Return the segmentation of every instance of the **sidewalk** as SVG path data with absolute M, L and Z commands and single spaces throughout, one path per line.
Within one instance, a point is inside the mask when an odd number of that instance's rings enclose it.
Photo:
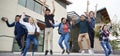
M 49 55 L 49 54 L 46 56 L 92 56 L 90 55 L 87 53 L 86 53 L 83 55 L 82 55 L 79 53 L 70 53 L 69 55 L 65 53 L 65 54 L 62 55 L 61 53 L 53 53 L 53 55 Z M 20 52 L 15 52 L 13 53 L 0 53 L 0 56 L 21 56 Z M 35 52 L 35 56 L 45 56 L 44 53 L 41 53 Z M 95 55 L 91 55 L 94 56 L 104 56 L 104 54 L 93 54 Z M 29 52 L 28 51 L 27 56 L 31 56 L 31 52 Z M 118 56 L 120 55 L 115 55 L 111 54 L 110 56 Z

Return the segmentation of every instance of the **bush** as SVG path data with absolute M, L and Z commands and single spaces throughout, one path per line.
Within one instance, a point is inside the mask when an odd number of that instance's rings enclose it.
M 100 37 L 99 31 L 95 30 L 95 37 L 99 38 L 99 35 Z
M 114 41 L 110 41 L 110 43 L 112 47 L 113 50 L 115 50 L 119 49 L 118 44 L 120 44 L 116 41 L 118 40 L 112 40 Z

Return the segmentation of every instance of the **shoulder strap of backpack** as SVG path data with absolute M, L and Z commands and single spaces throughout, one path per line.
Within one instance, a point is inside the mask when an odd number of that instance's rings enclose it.
M 59 25 L 59 29 L 61 26 L 61 22 Z

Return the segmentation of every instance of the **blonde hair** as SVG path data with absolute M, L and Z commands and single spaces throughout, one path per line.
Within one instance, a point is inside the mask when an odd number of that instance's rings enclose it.
M 34 23 L 37 23 L 37 20 L 32 17 L 30 17 L 29 20 L 32 19 Z

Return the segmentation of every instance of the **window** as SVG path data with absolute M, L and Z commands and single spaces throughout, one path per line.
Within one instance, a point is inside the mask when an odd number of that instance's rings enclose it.
M 29 9 L 34 11 L 34 2 L 36 1 L 31 0 L 27 0 L 26 8 L 27 7 Z
M 36 2 L 35 5 L 35 10 L 34 11 L 40 14 L 42 14 L 42 10 L 40 9 L 42 9 L 42 5 L 40 5 L 40 4 Z
M 26 0 L 18 0 L 18 4 L 19 4 L 25 7 L 26 3 Z
M 42 4 L 39 3 L 33 0 L 18 0 L 18 4 L 19 4 L 33 11 L 37 13 L 42 14 Z

